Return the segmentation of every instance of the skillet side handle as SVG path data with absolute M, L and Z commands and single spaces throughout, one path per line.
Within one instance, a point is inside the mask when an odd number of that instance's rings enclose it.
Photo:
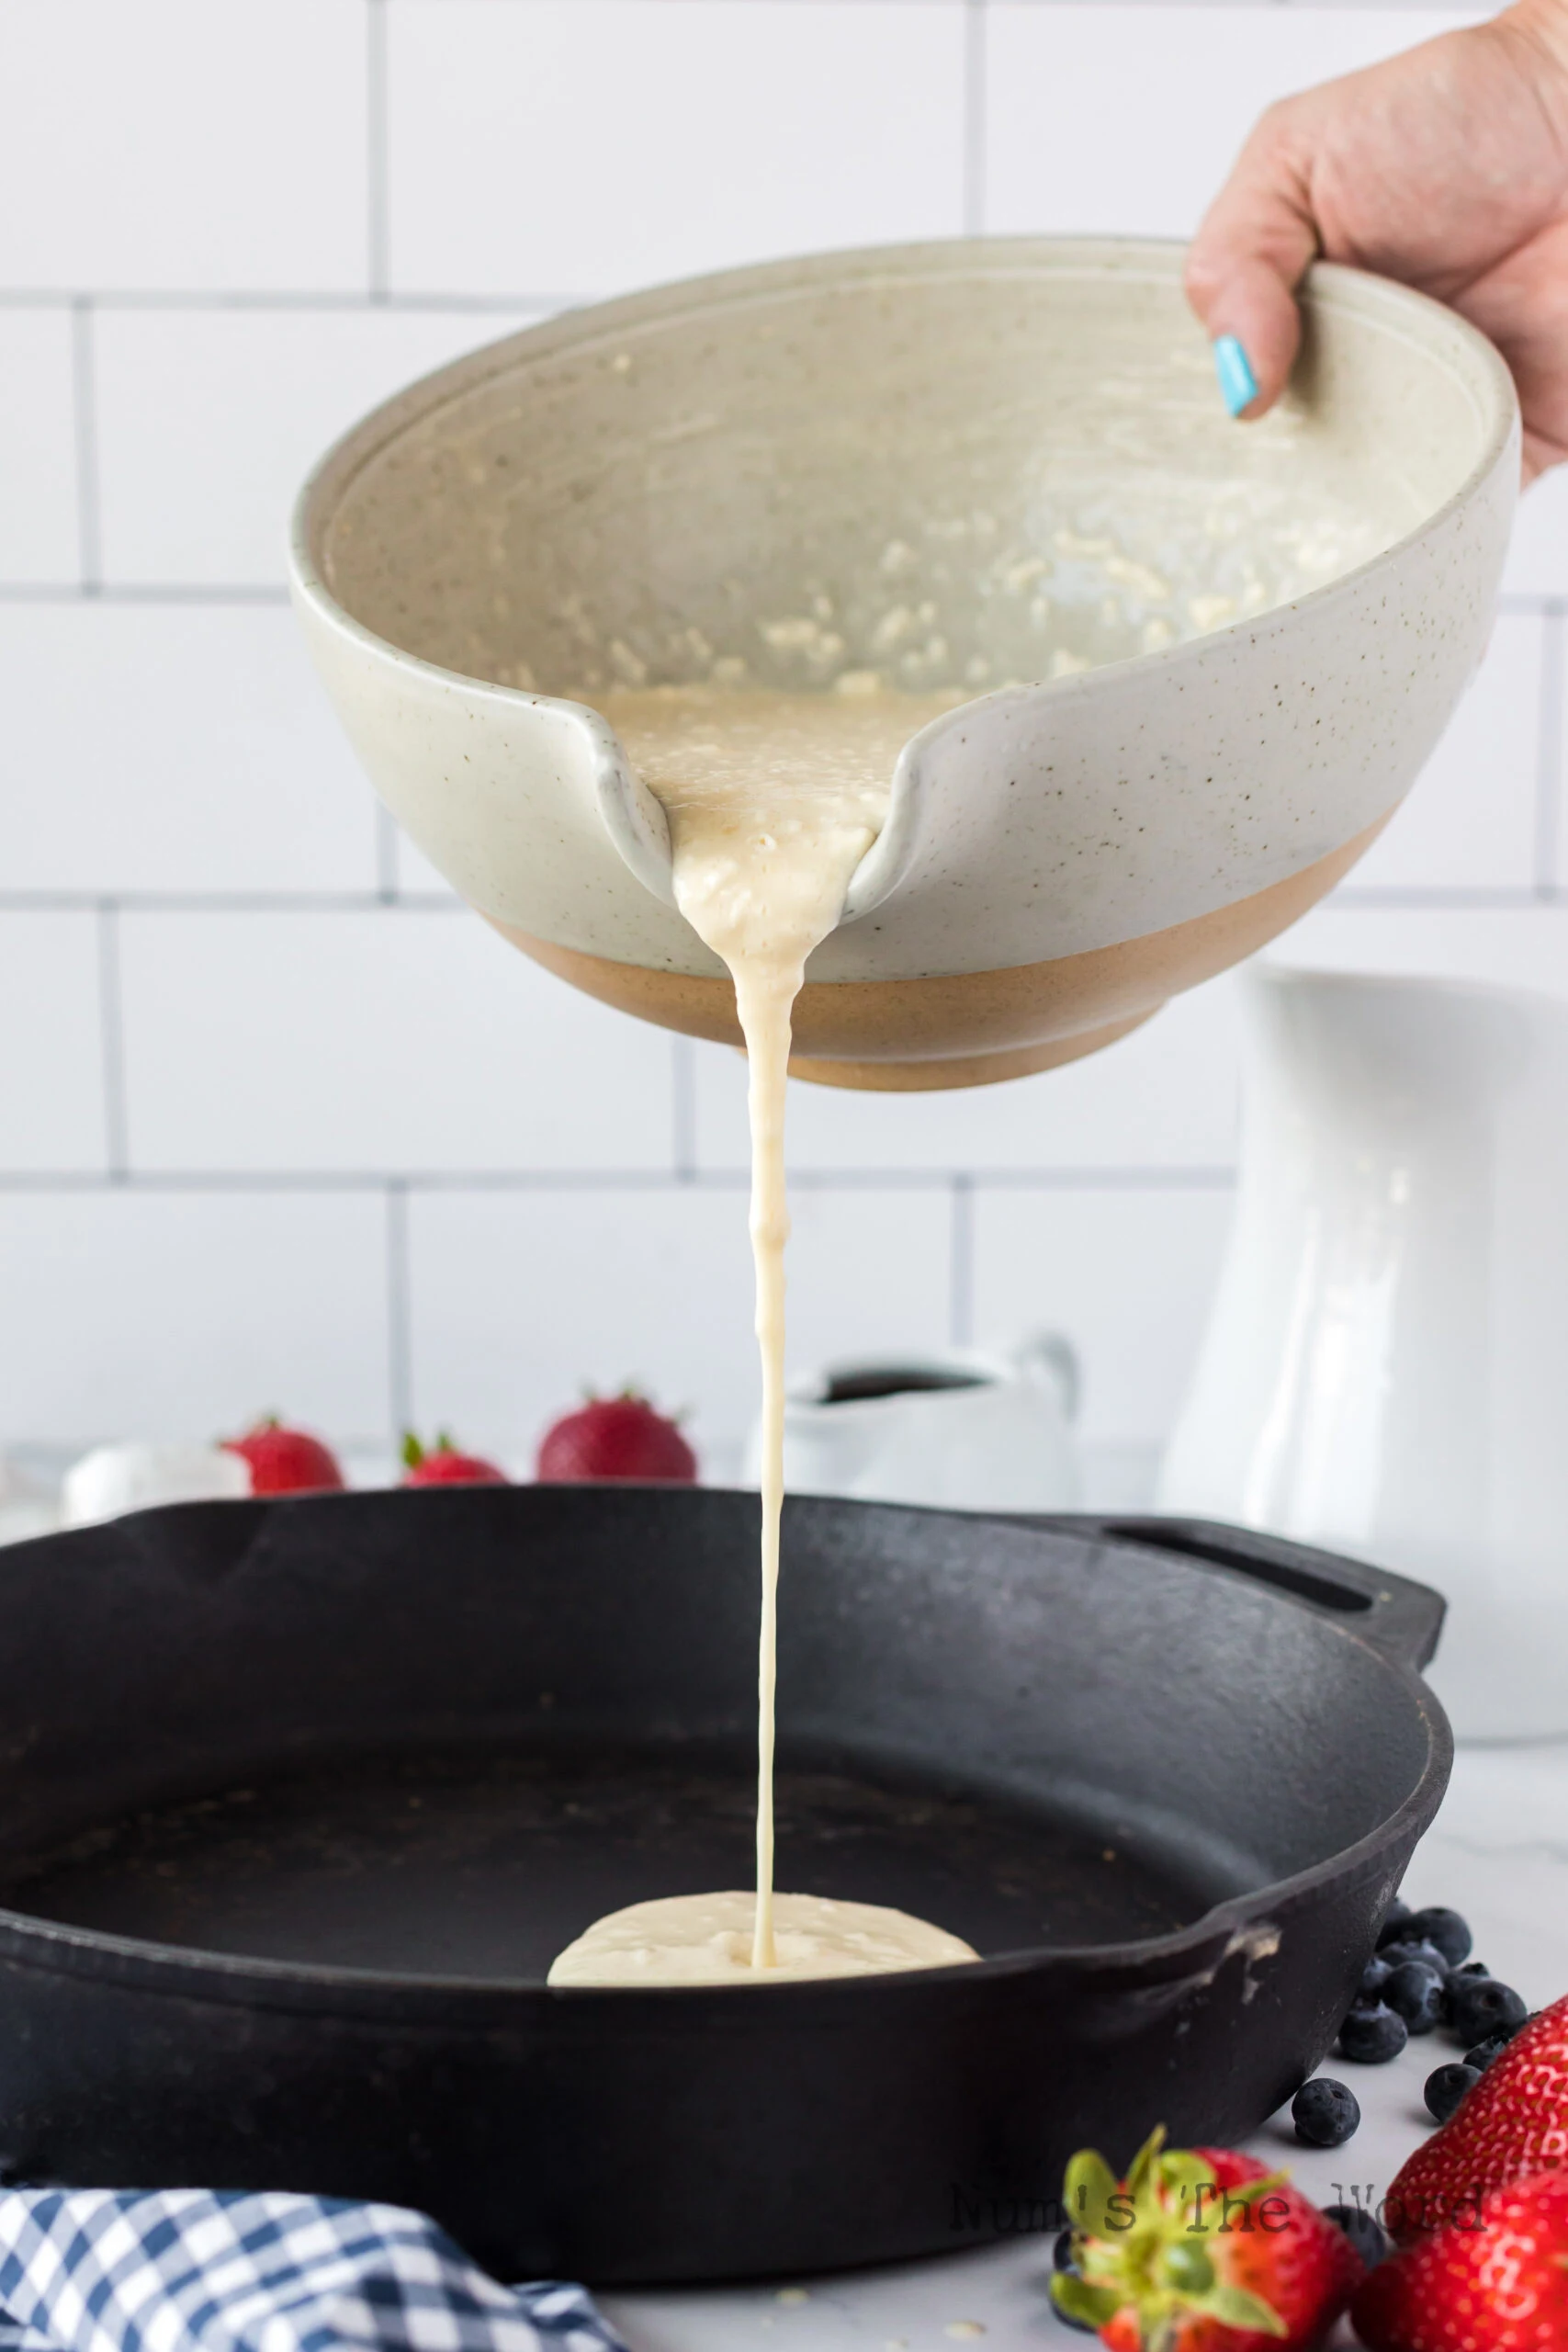
M 1428 1663 L 1437 1648 L 1448 1605 L 1436 1590 L 1387 1569 L 1246 1528 L 1191 1518 L 1094 1518 L 1057 1519 L 1054 1524 L 1110 1541 L 1206 1562 L 1283 1593 L 1322 1614 L 1332 1615 L 1400 1665 L 1419 1670 Z

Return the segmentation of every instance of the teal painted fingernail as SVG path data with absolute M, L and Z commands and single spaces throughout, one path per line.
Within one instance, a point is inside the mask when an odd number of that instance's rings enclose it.
M 1235 335 L 1227 334 L 1217 338 L 1212 347 L 1220 390 L 1229 413 L 1236 417 L 1258 398 L 1258 387 L 1245 348 Z

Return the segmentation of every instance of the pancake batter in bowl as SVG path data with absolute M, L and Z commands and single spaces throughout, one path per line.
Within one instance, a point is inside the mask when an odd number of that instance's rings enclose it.
M 552 1964 L 551 1984 L 759 1982 L 761 1973 L 806 1977 L 938 1965 L 978 1957 L 959 1939 L 890 1908 L 774 1894 L 773 1785 L 777 1593 L 783 1482 L 785 1197 L 784 1126 L 792 1012 L 810 951 L 837 925 L 852 875 L 886 821 L 896 757 L 913 732 L 964 698 L 960 691 L 913 696 L 882 690 L 870 681 L 865 691 L 814 695 L 700 686 L 638 689 L 603 698 L 598 705 L 669 817 L 675 898 L 682 913 L 731 972 L 748 1057 L 751 1162 L 750 1221 L 762 1395 L 761 1551 L 756 1894 L 723 1893 L 640 1904 L 595 1924 Z

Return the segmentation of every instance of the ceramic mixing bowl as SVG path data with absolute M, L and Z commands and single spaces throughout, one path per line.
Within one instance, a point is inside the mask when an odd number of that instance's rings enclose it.
M 1303 353 L 1286 401 L 1261 424 L 1233 424 L 1219 401 L 1204 337 L 1183 303 L 1177 246 L 1023 238 L 877 250 L 759 266 L 568 313 L 447 367 L 376 411 L 332 450 L 300 496 L 293 550 L 293 588 L 315 658 L 356 749 L 393 813 L 466 898 L 529 955 L 605 1001 L 693 1035 L 739 1041 L 728 979 L 672 906 L 665 820 L 594 702 L 621 686 L 666 684 L 953 691 L 957 705 L 913 734 L 896 764 L 890 821 L 852 880 L 841 925 L 814 954 L 795 1018 L 798 1071 L 863 1087 L 926 1087 L 1015 1075 L 1085 1053 L 1280 932 L 1353 865 L 1419 773 L 1483 651 L 1517 491 L 1518 420 L 1510 378 L 1492 346 L 1449 311 L 1381 279 L 1323 265 L 1307 280 Z

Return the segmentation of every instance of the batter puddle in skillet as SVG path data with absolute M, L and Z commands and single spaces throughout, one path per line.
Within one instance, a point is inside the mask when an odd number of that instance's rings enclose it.
M 754 1760 L 743 1752 L 671 1756 L 642 1748 L 630 1752 L 360 1757 L 141 1815 L 85 1835 L 0 1888 L 0 1903 L 40 1917 L 93 1930 L 274 1961 L 461 1978 L 541 1982 L 553 1957 L 605 1910 L 645 1899 L 745 1883 L 755 1832 Z M 804 1893 L 878 1904 L 943 1921 L 985 1956 L 1029 1947 L 1110 1942 L 1161 1935 L 1194 1918 L 1239 1884 L 1220 1863 L 1121 1842 L 1113 1815 L 1097 1825 L 932 1785 L 784 1767 L 777 1777 L 777 1829 L 789 1842 L 792 1883 Z

